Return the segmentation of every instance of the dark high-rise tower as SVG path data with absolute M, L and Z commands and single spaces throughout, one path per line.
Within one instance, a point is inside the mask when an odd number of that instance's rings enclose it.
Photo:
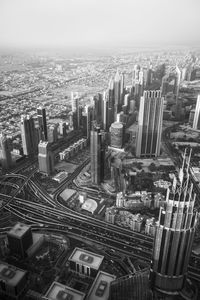
M 21 132 L 23 151 L 24 155 L 30 155 L 36 153 L 38 148 L 36 136 L 36 130 L 34 124 L 34 119 L 32 118 L 33 117 L 28 115 L 26 116 L 21 116 Z
M 84 108 L 81 121 L 82 123 L 82 128 L 84 136 L 86 136 L 88 140 L 89 138 L 90 140 L 90 134 L 93 117 L 94 112 L 93 114 L 94 109 L 93 106 L 86 105 Z
M 94 99 L 94 121 L 95 119 L 97 123 L 102 125 L 103 117 L 103 95 L 100 93 L 99 93 L 95 95 L 93 99 Z
M 12 159 L 11 154 L 9 142 L 5 134 L 1 133 L 0 136 L 0 162 L 3 168 L 8 169 L 11 167 L 12 163 Z
M 93 128 L 92 128 L 90 141 L 91 157 L 91 178 L 92 182 L 96 184 L 100 184 L 103 180 L 104 178 L 104 174 L 105 154 L 105 135 L 104 131 L 100 130 L 100 126 L 93 124 Z
M 152 285 L 154 289 L 165 294 L 177 294 L 182 290 L 186 283 L 187 269 L 191 252 L 197 218 L 196 214 L 194 211 L 194 206 L 196 195 L 193 189 L 193 184 L 190 179 L 189 172 L 189 159 L 186 167 L 186 160 L 184 157 L 183 166 L 180 171 L 178 180 L 175 177 L 173 186 L 168 190 L 166 202 L 166 206 L 160 209 L 159 219 L 154 242 L 152 267 L 151 268 L 151 275 Z
M 47 141 L 47 128 L 46 117 L 46 113 L 45 108 L 39 107 L 37 109 L 37 113 L 39 128 L 39 140 L 46 141 Z
M 138 131 L 136 151 L 136 156 L 141 157 L 139 156 L 148 157 L 157 157 L 160 153 L 161 136 L 162 128 L 163 110 L 163 106 L 164 98 L 161 97 L 161 91 L 145 91 L 140 101 L 140 106 L 138 120 L 138 124 L 139 126 Z

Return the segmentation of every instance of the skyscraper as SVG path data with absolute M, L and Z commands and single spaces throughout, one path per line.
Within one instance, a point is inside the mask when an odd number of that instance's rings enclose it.
M 175 178 L 173 186 L 168 189 L 166 201 L 166 206 L 160 208 L 160 214 L 154 242 L 153 253 L 153 257 L 151 269 L 151 276 L 152 286 L 154 289 L 163 293 L 171 295 L 179 293 L 186 286 L 187 269 L 191 252 L 197 219 L 197 215 L 194 211 L 194 206 L 196 195 L 193 188 L 193 184 L 190 179 L 189 172 L 189 158 L 186 167 L 186 159 L 184 158 L 182 167 L 179 173 L 179 178 Z
M 48 175 L 49 175 L 54 172 L 54 156 L 50 148 L 50 146 L 48 142 L 46 140 L 45 142 L 41 141 L 40 142 L 38 146 L 38 156 L 39 168 L 40 172 L 44 173 Z
M 116 116 L 119 111 L 120 106 L 121 90 L 121 79 L 118 69 L 115 75 L 114 82 L 114 113 L 115 119 L 116 121 Z
M 114 81 L 112 77 L 109 82 L 108 93 L 108 127 L 110 127 L 110 126 L 114 121 L 114 109 L 115 105 L 114 90 Z
M 94 119 L 98 124 L 102 125 L 103 117 L 103 95 L 100 93 L 99 93 L 95 95 L 93 99 L 94 99 Z
M 91 123 L 92 125 L 93 112 L 94 108 L 92 106 L 86 105 L 84 109 L 81 121 L 82 123 L 83 134 L 89 139 L 90 139 Z
M 24 155 L 30 155 L 36 153 L 38 149 L 36 134 L 36 128 L 35 130 L 34 120 L 32 116 L 28 115 L 27 116 L 23 115 L 22 117 L 21 115 L 21 132 L 23 151 Z
M 110 131 L 110 143 L 111 147 L 118 148 L 122 148 L 124 139 L 124 127 L 122 123 L 120 122 L 115 122 L 111 124 Z
M 12 160 L 10 148 L 9 142 L 5 134 L 1 133 L 0 136 L 0 162 L 3 168 L 6 169 L 10 169 L 8 168 L 12 166 Z
M 100 130 L 100 126 L 93 123 L 93 127 L 91 131 L 90 145 L 91 153 L 91 178 L 92 182 L 96 184 L 100 184 L 103 180 L 104 178 L 104 174 L 105 154 L 105 135 L 104 131 Z
M 71 91 L 71 102 L 72 106 L 73 122 L 73 128 L 75 129 L 79 129 L 80 127 L 81 120 L 82 114 L 82 107 L 79 105 L 80 99 L 78 92 L 74 95 L 73 91 L 72 93 Z
M 37 109 L 37 113 L 39 128 L 39 140 L 46 141 L 47 141 L 47 128 L 46 117 L 46 113 L 45 108 L 39 107 Z
M 108 130 L 109 126 L 108 128 L 108 98 L 106 92 L 104 92 L 103 97 L 103 103 L 102 101 L 103 107 L 102 119 L 103 121 L 103 128 L 105 131 Z
M 51 124 L 48 128 L 48 141 L 49 143 L 53 143 L 57 141 L 58 139 L 58 124 Z
M 160 153 L 161 135 L 162 129 L 163 107 L 164 98 L 161 95 L 161 91 L 145 91 L 142 98 L 141 96 L 139 113 L 138 120 L 138 132 L 136 150 L 136 156 L 141 157 L 141 156 L 146 157 L 157 157 Z
M 182 73 L 180 69 L 179 70 L 178 66 L 176 66 L 176 70 L 175 83 L 174 92 L 176 97 L 176 101 L 178 100 L 180 85 L 181 81 L 181 77 Z
M 200 93 L 197 98 L 196 106 L 195 111 L 193 123 L 193 129 L 200 129 Z
M 143 92 L 144 82 L 144 73 L 143 69 L 141 69 L 139 65 L 135 65 L 133 70 L 132 83 L 132 84 L 134 88 L 134 95 L 137 101 L 138 100 L 141 96 Z

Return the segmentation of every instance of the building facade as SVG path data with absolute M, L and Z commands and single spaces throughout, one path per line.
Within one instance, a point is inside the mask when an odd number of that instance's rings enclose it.
M 47 141 L 47 130 L 46 113 L 45 108 L 39 107 L 37 109 L 37 113 L 39 129 L 39 142 L 40 140 L 44 141 Z
M 163 111 L 163 107 L 164 99 L 161 95 L 161 91 L 145 91 L 142 98 L 141 96 L 139 113 L 138 120 L 138 132 L 136 150 L 136 157 L 155 157 L 159 156 L 160 152 L 161 140 L 162 127 Z
M 1 133 L 0 136 L 0 162 L 3 168 L 5 169 L 9 169 L 12 165 L 12 159 L 11 154 L 9 141 L 6 136 L 5 134 Z
M 104 174 L 105 154 L 105 134 L 104 132 L 100 130 L 100 126 L 96 125 L 93 125 L 93 128 L 91 132 L 90 144 L 91 160 L 91 178 L 92 182 L 96 184 L 100 184 L 103 180 L 104 178 Z
M 160 212 L 158 224 L 154 241 L 152 266 L 151 267 L 151 279 L 153 288 L 158 291 L 168 295 L 178 294 L 185 287 L 187 276 L 187 269 L 192 248 L 193 241 L 197 219 L 197 215 L 194 211 L 194 206 L 196 195 L 193 189 L 193 184 L 190 179 L 188 168 L 184 166 L 185 160 L 184 161 L 183 166 L 180 171 L 178 180 L 174 182 L 174 185 L 168 190 L 166 207 L 160 207 Z
M 39 145 L 38 146 L 38 156 L 39 168 L 40 172 L 41 172 L 48 175 L 52 174 L 54 171 L 54 156 L 51 150 L 48 142 L 46 142 L 40 141 Z

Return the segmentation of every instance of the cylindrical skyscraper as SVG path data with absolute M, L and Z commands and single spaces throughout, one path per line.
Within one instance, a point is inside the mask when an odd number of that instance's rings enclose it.
M 123 135 L 124 131 L 123 124 L 119 122 L 114 122 L 111 126 L 110 133 L 111 131 L 111 147 L 120 148 L 122 148 L 123 144 Z
M 187 273 L 187 269 L 191 252 L 197 218 L 194 209 L 194 204 L 196 195 L 193 189 L 193 184 L 191 183 L 188 170 L 189 170 L 188 166 L 184 168 L 185 159 L 181 171 L 180 169 L 179 179 L 174 181 L 173 185 L 167 194 L 167 200 L 165 208 L 161 208 L 160 211 L 159 219 L 154 242 L 152 267 L 151 268 L 151 275 L 152 285 L 154 289 L 165 294 L 177 294 L 184 288 Z

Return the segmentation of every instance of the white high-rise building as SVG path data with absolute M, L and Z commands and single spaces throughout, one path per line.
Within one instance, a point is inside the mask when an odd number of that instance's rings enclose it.
M 200 95 L 199 93 L 196 104 L 194 119 L 193 122 L 193 129 L 200 129 Z

